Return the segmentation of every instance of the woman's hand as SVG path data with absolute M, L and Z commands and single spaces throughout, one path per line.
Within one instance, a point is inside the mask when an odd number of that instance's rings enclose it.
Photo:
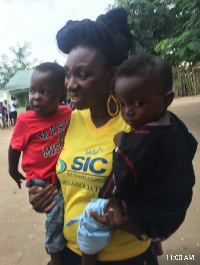
M 90 215 L 97 221 L 105 225 L 109 225 L 112 228 L 121 230 L 134 235 L 139 239 L 140 239 L 143 233 L 138 226 L 130 222 L 130 221 L 127 214 L 124 212 L 125 204 L 121 199 L 117 198 L 111 198 L 106 204 L 104 210 L 105 217 L 100 216 L 95 213 L 96 212 L 90 211 Z
M 124 133 L 124 131 L 122 131 L 116 134 L 115 135 L 113 140 L 115 144 L 115 146 L 119 146 L 121 141 L 122 136 Z
M 29 189 L 29 201 L 35 211 L 43 213 L 44 212 L 46 213 L 52 210 L 56 203 L 55 201 L 52 202 L 53 197 L 58 193 L 58 189 L 54 189 L 53 185 L 51 184 L 50 184 L 45 188 L 43 188 L 39 186 L 34 186 Z
M 113 228 L 120 229 L 124 224 L 128 218 L 128 217 L 124 212 L 123 206 L 121 200 L 117 198 L 111 198 L 106 204 L 104 210 L 105 217 L 100 216 L 95 213 L 96 212 L 90 211 L 90 215 L 97 221 L 103 224 L 108 225 Z

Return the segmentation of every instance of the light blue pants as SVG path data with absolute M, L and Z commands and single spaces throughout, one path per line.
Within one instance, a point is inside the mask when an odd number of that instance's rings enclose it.
M 111 237 L 112 230 L 111 229 L 108 225 L 104 225 L 96 221 L 90 214 L 90 210 L 91 210 L 104 217 L 104 209 L 105 205 L 108 200 L 99 198 L 97 199 L 92 199 L 90 203 L 88 203 L 82 215 L 75 218 L 66 223 L 65 226 L 69 226 L 74 224 L 75 222 L 79 222 L 79 224 L 77 234 L 77 239 L 78 245 L 81 251 L 86 254 L 90 255 L 95 254 L 97 253 L 108 245 L 110 241 Z

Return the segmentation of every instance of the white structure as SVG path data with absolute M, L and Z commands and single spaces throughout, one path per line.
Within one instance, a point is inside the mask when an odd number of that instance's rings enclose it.
M 7 93 L 5 91 L 1 90 L 0 91 L 0 102 L 4 102 L 4 100 L 7 100 Z

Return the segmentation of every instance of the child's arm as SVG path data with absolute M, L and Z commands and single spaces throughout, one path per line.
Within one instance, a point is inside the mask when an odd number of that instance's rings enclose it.
M 10 144 L 9 148 L 8 155 L 9 172 L 10 175 L 14 180 L 17 184 L 20 189 L 21 189 L 21 185 L 22 181 L 20 180 L 25 180 L 25 178 L 18 170 L 19 159 L 22 152 L 14 150 Z

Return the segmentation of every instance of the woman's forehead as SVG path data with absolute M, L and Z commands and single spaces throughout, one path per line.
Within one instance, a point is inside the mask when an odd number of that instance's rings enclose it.
M 104 63 L 104 59 L 100 51 L 96 48 L 85 46 L 77 46 L 70 51 L 67 58 L 66 65 L 67 66 L 71 64 L 76 64 L 76 66 L 86 66 L 92 64 L 99 64 Z

